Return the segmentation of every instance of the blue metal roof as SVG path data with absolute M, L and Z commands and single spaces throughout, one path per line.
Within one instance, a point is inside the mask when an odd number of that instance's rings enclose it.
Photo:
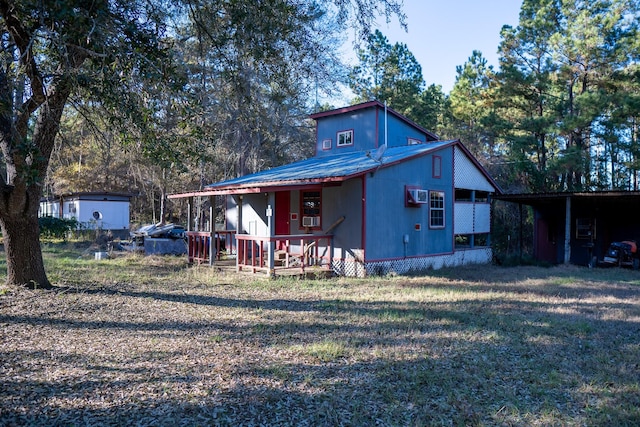
M 456 143 L 458 141 L 440 141 L 423 144 L 395 147 L 391 147 L 385 150 L 379 160 L 374 160 L 377 154 L 376 150 L 355 152 L 323 157 L 315 157 L 237 178 L 216 183 L 206 186 L 204 191 L 224 191 L 244 189 L 311 184 L 309 183 L 338 182 L 373 171 L 379 168 L 387 167 L 404 161 L 414 157 L 418 157 Z

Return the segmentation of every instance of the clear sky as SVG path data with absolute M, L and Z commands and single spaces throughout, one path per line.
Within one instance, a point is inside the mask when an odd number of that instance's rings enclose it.
M 481 51 L 488 64 L 498 68 L 498 58 L 497 51 L 500 41 L 500 31 L 503 25 L 517 26 L 522 0 L 404 0 L 404 11 L 407 17 L 408 32 L 403 31 L 395 18 L 389 25 L 382 20 L 378 27 L 392 45 L 398 42 L 405 44 L 420 64 L 426 85 L 441 84 L 444 93 L 449 93 L 455 81 L 457 65 L 463 65 L 475 50 Z

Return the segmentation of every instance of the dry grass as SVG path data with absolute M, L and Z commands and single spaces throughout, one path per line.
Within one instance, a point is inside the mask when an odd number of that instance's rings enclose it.
M 188 268 L 182 259 L 130 257 L 104 261 L 79 259 L 70 252 L 50 251 L 47 260 L 56 291 L 31 291 L 0 288 L 0 425 L 152 425 L 393 426 L 416 425 L 592 426 L 640 425 L 640 272 L 620 270 L 590 270 L 572 267 L 540 268 L 469 267 L 433 272 L 430 276 L 314 281 L 279 280 L 268 281 L 225 275 L 209 268 Z

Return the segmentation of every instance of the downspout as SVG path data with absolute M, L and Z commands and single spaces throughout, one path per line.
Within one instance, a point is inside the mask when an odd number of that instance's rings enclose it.
M 571 256 L 571 196 L 567 196 L 566 199 L 565 222 L 565 233 L 564 256 L 564 264 L 569 264 Z

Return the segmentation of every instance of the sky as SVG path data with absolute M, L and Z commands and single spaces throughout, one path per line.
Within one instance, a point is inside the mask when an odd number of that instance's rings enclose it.
M 391 46 L 397 42 L 405 44 L 420 64 L 426 85 L 440 84 L 444 93 L 448 94 L 455 83 L 456 66 L 464 64 L 475 50 L 480 50 L 488 63 L 498 69 L 498 56 L 497 51 L 500 41 L 500 31 L 503 25 L 517 26 L 522 0 L 404 0 L 404 11 L 407 17 L 408 32 L 404 31 L 395 18 L 388 24 L 382 19 L 377 27 L 387 38 Z

